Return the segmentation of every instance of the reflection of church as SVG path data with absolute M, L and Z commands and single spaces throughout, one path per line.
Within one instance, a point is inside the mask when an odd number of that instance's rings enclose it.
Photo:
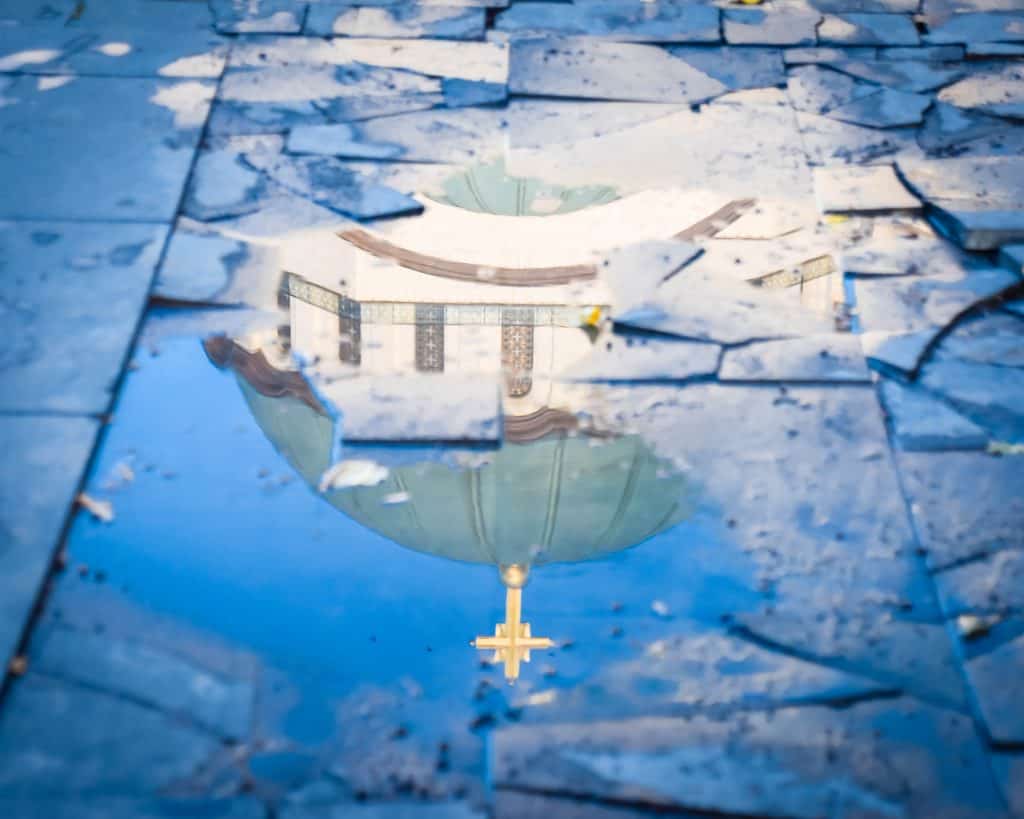
M 578 429 L 577 413 L 586 410 L 587 391 L 561 382 L 556 376 L 591 350 L 595 333 L 585 325 L 599 312 L 603 294 L 591 264 L 560 259 L 566 249 L 556 247 L 548 260 L 520 252 L 516 244 L 503 247 L 491 219 L 556 223 L 592 203 L 597 211 L 616 205 L 609 190 L 563 191 L 536 185 L 524 193 L 525 181 L 492 174 L 489 188 L 474 179 L 456 178 L 444 203 L 430 203 L 407 242 L 357 229 L 315 239 L 324 250 L 305 248 L 283 280 L 281 297 L 290 317 L 274 345 L 251 339 L 210 338 L 204 346 L 215 365 L 234 371 L 256 421 L 275 446 L 313 488 L 332 464 L 334 430 L 331 418 L 286 352 L 363 375 L 409 373 L 501 374 L 504 388 L 504 444 L 470 468 L 458 469 L 436 459 L 393 466 L 380 483 L 327 490 L 324 498 L 345 514 L 404 547 L 450 559 L 496 565 L 506 588 L 506 622 L 474 645 L 493 650 L 512 680 L 531 649 L 550 647 L 550 640 L 534 637 L 521 618 L 521 594 L 531 568 L 549 563 L 582 561 L 626 549 L 678 523 L 688 512 L 686 484 L 635 435 L 619 436 Z M 481 251 L 457 256 L 443 239 L 447 232 L 460 232 L 456 245 L 471 243 L 463 232 L 473 230 Z M 558 215 L 544 218 L 512 215 L 535 212 L 535 205 Z M 471 196 L 470 207 L 458 199 Z

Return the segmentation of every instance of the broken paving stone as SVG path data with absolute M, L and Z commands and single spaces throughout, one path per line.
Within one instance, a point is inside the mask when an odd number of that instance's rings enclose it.
M 862 97 L 877 93 L 879 88 L 871 84 L 860 82 L 847 75 L 835 70 L 817 65 L 804 65 L 790 70 L 787 87 L 788 96 L 797 111 L 815 114 L 821 114 Z
M 1024 369 L 967 362 L 939 354 L 923 366 L 919 380 L 924 387 L 943 397 L 965 415 L 988 430 L 997 438 L 1008 441 L 1024 441 Z
M 656 296 L 658 286 L 677 274 L 702 252 L 699 246 L 682 241 L 665 240 L 642 242 L 615 249 L 606 256 L 598 269 L 598 275 L 612 292 L 614 310 L 622 313 L 637 308 Z
M 1024 670 L 1024 635 L 1003 643 L 993 650 L 969 660 L 966 665 L 966 674 L 991 739 L 997 743 L 1018 744 L 1024 741 L 1024 709 L 1020 709 L 1019 688 L 1007 681 L 1019 679 Z
M 868 278 L 859 278 L 854 281 L 857 313 L 866 332 L 881 331 L 907 333 L 946 327 L 966 310 L 999 294 L 1018 281 L 1012 274 L 997 267 L 946 272 L 933 276 Z
M 965 611 L 984 618 L 989 626 L 994 625 L 989 617 L 1004 617 L 1009 613 L 1017 614 L 1024 611 L 1024 549 L 1009 549 L 1000 551 L 936 573 L 934 577 L 945 610 L 949 616 L 961 616 Z
M 947 805 L 961 805 L 973 815 L 996 818 L 1002 810 L 983 747 L 968 716 L 901 698 L 838 709 L 814 705 L 745 714 L 740 723 L 701 715 L 687 719 L 655 718 L 512 726 L 494 732 L 494 780 L 500 789 L 582 794 L 603 801 L 627 800 L 677 810 L 748 816 L 782 816 L 806 819 L 828 815 L 838 790 L 850 816 L 943 815 Z M 922 752 L 923 736 L 939 733 L 935 741 L 954 753 L 941 756 Z M 832 737 L 834 742 L 812 742 L 809 737 Z
M 1017 487 L 1024 485 L 1024 459 L 993 456 L 982 452 L 904 453 L 898 454 L 898 463 L 910 508 L 923 546 L 926 550 L 929 568 L 934 572 L 1002 550 L 1024 548 L 1020 522 L 1024 517 L 1024 498 Z
M 354 6 L 348 3 L 321 2 L 311 3 L 303 31 L 309 35 L 327 36 L 338 35 L 350 37 L 411 38 L 431 38 L 455 40 L 482 40 L 485 32 L 485 8 L 454 3 L 450 6 L 405 2 L 379 6 Z
M 873 368 L 884 372 L 888 369 L 895 370 L 907 375 L 914 373 L 936 336 L 941 332 L 941 328 L 931 328 L 926 330 L 908 333 L 868 332 L 859 335 L 865 355 L 869 363 Z
M 999 58 L 1024 57 L 1024 43 L 969 43 L 966 47 L 966 57 L 971 58 Z
M 806 0 L 810 6 L 822 12 L 831 13 L 845 13 L 849 12 L 870 13 L 914 14 L 919 10 L 920 0 Z
M 912 125 L 922 122 L 925 110 L 930 106 L 932 101 L 930 96 L 885 88 L 872 94 L 863 96 L 850 102 L 831 109 L 825 115 L 841 121 L 878 129 Z
M 583 36 L 624 42 L 703 43 L 716 43 L 720 42 L 719 13 L 717 7 L 700 4 L 649 3 L 642 2 L 589 2 L 581 4 L 570 4 L 555 2 L 518 2 L 496 16 L 495 30 L 519 36 Z
M 751 47 L 714 47 L 670 46 L 666 49 L 671 54 L 726 85 L 733 90 L 761 88 L 784 85 L 787 79 L 784 66 L 778 49 Z
M 861 276 L 887 276 L 955 274 L 971 264 L 970 257 L 951 243 L 942 239 L 923 236 L 916 238 L 906 237 L 872 236 L 842 251 L 841 256 L 841 268 L 845 273 Z
M 1000 785 L 1013 817 L 1024 817 L 1024 754 L 1019 751 L 993 752 L 990 757 L 996 778 Z
M 984 430 L 936 398 L 921 390 L 906 386 L 896 381 L 886 379 L 881 382 L 881 399 L 890 420 L 893 436 L 901 449 L 908 451 L 930 451 L 983 449 L 989 437 Z
M 717 345 L 707 343 L 613 336 L 607 339 L 598 339 L 593 350 L 583 359 L 573 364 L 561 377 L 569 381 L 600 382 L 648 382 L 661 381 L 670 382 L 715 375 L 722 349 Z
M 966 361 L 1010 367 L 1024 367 L 1024 321 L 1010 314 L 990 313 L 968 319 L 960 323 L 942 339 L 939 349 L 942 355 Z
M 318 396 L 335 411 L 340 420 L 343 441 L 496 441 L 501 439 L 501 399 L 497 376 L 493 379 L 476 376 L 458 376 L 444 375 L 323 377 L 323 371 L 313 370 L 313 387 Z
M 246 0 L 242 3 L 237 0 L 209 0 L 210 10 L 213 14 L 215 30 L 225 33 L 236 34 L 274 33 L 299 33 L 306 11 L 306 3 L 293 0 Z
M 840 61 L 853 60 L 867 60 L 874 59 L 877 55 L 877 49 L 873 47 L 795 47 L 784 49 L 783 58 L 786 65 L 822 64 Z
M 877 59 L 885 61 L 920 61 L 940 63 L 956 63 L 963 60 L 965 55 L 965 47 L 958 45 L 931 45 L 929 46 L 907 47 L 884 47 L 877 49 Z M 856 56 L 851 59 L 860 59 Z
M 912 46 L 919 44 L 919 36 L 917 30 L 909 16 L 900 14 L 870 13 L 847 13 L 839 15 L 827 15 L 817 29 L 818 41 L 823 45 Z
M 1003 135 L 1013 127 L 1006 120 L 963 109 L 943 102 L 935 102 L 926 114 L 924 123 L 918 133 L 918 143 L 927 151 L 937 153 L 959 153 L 965 143 L 984 138 Z
M 190 302 L 206 304 L 241 305 L 271 310 L 276 307 L 281 273 L 274 248 L 204 231 L 201 226 L 183 219 L 179 222 L 168 244 L 153 292 L 154 296 L 176 302 Z
M 237 740 L 245 739 L 250 729 L 253 689 L 252 680 L 227 678 L 143 642 L 59 627 L 48 631 L 44 639 L 32 644 L 33 669 L 37 672 L 91 687 L 111 695 L 145 702 L 169 715 L 176 715 L 199 724 L 222 737 Z
M 938 100 L 966 109 L 975 109 L 994 115 L 1020 119 L 1024 118 L 1024 66 L 1016 62 L 1011 62 L 1005 65 L 986 66 L 939 92 Z
M 944 18 L 927 17 L 929 25 L 925 40 L 930 43 L 977 43 L 1024 42 L 1024 13 L 1009 13 L 1001 12 L 985 13 L 958 13 Z
M 901 91 L 921 93 L 933 90 L 949 84 L 964 76 L 965 70 L 956 67 L 938 66 L 926 62 L 912 61 L 861 61 L 845 60 L 826 63 L 832 68 L 861 80 L 885 86 Z
M 903 156 L 918 157 L 923 155 L 916 139 L 917 131 L 913 127 L 881 130 L 863 127 L 829 118 L 798 111 L 796 115 L 807 156 L 811 165 L 864 164 Z
M 191 777 L 223 747 L 220 739 L 186 726 L 173 717 L 123 698 L 30 672 L 12 689 L 9 704 L 0 718 L 0 793 L 22 796 L 60 796 L 75 802 L 100 795 L 151 796 Z M 41 768 L 38 760 L 47 759 L 47 764 Z
M 331 157 L 293 156 L 283 155 L 272 159 L 261 168 L 268 177 L 289 191 L 339 213 L 358 219 L 368 219 L 418 213 L 424 208 L 417 200 L 394 189 L 376 183 L 340 161 Z
M 259 173 L 245 163 L 241 155 L 231 149 L 202 151 L 195 164 L 183 207 L 184 213 L 198 220 L 211 220 L 247 214 L 258 209 L 263 183 Z
M 815 45 L 816 41 L 816 28 L 822 16 L 814 11 L 782 7 L 778 9 L 745 9 L 727 8 L 722 11 L 722 26 L 726 42 L 735 45 L 757 45 L 790 46 Z
M 934 209 L 932 217 L 939 227 L 962 246 L 971 250 L 994 249 L 1024 238 L 1024 159 L 1016 157 L 974 157 L 965 159 L 931 159 L 925 160 L 899 159 L 897 163 L 902 177 L 913 190 Z
M 814 168 L 815 188 L 819 207 L 823 213 L 839 213 L 894 210 L 919 210 L 921 205 L 918 199 L 912 195 L 900 181 L 891 165 Z
M 722 381 L 851 382 L 868 382 L 870 377 L 857 336 L 850 334 L 834 334 L 771 341 L 757 342 L 725 352 L 719 376 Z
M 729 90 L 728 86 L 657 46 L 570 39 L 566 40 L 534 40 L 516 41 L 511 44 L 509 80 L 509 92 L 515 94 L 645 102 L 694 103 L 708 100 Z

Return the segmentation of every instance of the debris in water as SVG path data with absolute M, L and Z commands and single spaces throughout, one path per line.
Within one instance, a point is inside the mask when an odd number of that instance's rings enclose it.
M 389 473 L 387 468 L 371 460 L 354 459 L 338 462 L 326 470 L 321 477 L 318 488 L 321 493 L 331 489 L 338 489 L 357 486 L 376 486 L 386 479 Z
M 1013 443 L 1001 441 L 989 441 L 986 448 L 987 453 L 1002 456 L 1007 455 L 1011 456 L 1018 455 L 1024 455 L 1024 443 Z
M 664 601 L 656 600 L 651 603 L 651 608 L 654 613 L 660 617 L 670 617 L 670 611 L 668 606 Z
M 411 495 L 407 492 L 401 491 L 388 494 L 380 501 L 385 505 L 395 505 L 408 502 L 411 498 Z
M 18 655 L 11 659 L 8 668 L 9 673 L 14 677 L 18 677 L 22 676 L 26 673 L 28 666 L 27 658 L 23 655 Z
M 79 494 L 77 500 L 80 506 L 87 510 L 94 518 L 108 524 L 113 521 L 115 517 L 114 509 L 111 501 L 98 500 L 83 492 Z
M 971 614 L 962 614 L 957 617 L 956 622 L 959 631 L 962 637 L 966 640 L 971 640 L 983 636 L 988 633 L 991 628 L 998 623 L 999 618 L 994 616 L 984 617 Z

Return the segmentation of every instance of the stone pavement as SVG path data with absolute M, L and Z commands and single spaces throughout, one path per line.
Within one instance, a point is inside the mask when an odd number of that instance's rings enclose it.
M 236 0 L 0 0 L 0 311 L 9 342 L 0 358 L 0 439 L 9 453 L 0 481 L 0 654 L 8 668 L 0 710 L 0 817 L 470 817 L 475 816 L 1024 817 L 1024 711 L 1015 682 L 1024 671 L 1024 11 L 1020 0 L 768 0 L 764 3 Z M 224 543 L 255 519 L 270 529 L 285 482 L 249 493 L 211 464 L 262 464 L 194 432 L 220 413 L 166 406 L 206 384 L 180 340 L 226 333 L 277 364 L 273 350 L 297 351 L 283 394 L 318 439 L 310 460 L 268 409 L 260 427 L 313 488 L 332 458 L 329 418 L 348 418 L 347 441 L 449 444 L 511 439 L 514 384 L 448 375 L 442 403 L 434 382 L 385 381 L 366 343 L 363 377 L 338 382 L 338 362 L 300 354 L 323 328 L 300 324 L 298 302 L 330 305 L 333 332 L 351 318 L 337 294 L 340 262 L 359 258 L 362 288 L 392 279 L 394 292 L 361 304 L 369 338 L 371 305 L 444 302 L 409 271 L 508 288 L 532 310 L 566 308 L 600 339 L 552 379 L 581 423 L 640 439 L 700 485 L 699 515 L 624 558 L 620 576 L 595 574 L 624 609 L 550 568 L 552 599 L 533 610 L 577 643 L 508 694 L 446 678 L 454 727 L 427 728 L 430 698 L 361 690 L 333 700 L 328 740 L 300 742 L 284 719 L 305 690 L 252 635 L 205 620 L 187 545 L 208 536 L 196 507 L 223 497 Z M 430 370 L 431 329 L 457 314 L 450 304 L 444 320 L 417 313 L 417 369 Z M 169 590 L 103 581 L 140 558 Z M 74 501 L 81 491 L 120 507 L 108 529 Z M 180 527 L 181 566 L 145 548 Z M 397 575 L 387 581 L 437 608 L 460 607 Z M 125 453 L 148 453 L 163 467 L 144 479 Z M 255 620 L 248 584 L 224 594 Z M 341 364 L 353 362 L 351 327 L 342 334 Z M 538 285 L 567 287 L 546 302 Z M 228 372 L 244 365 L 206 353 Z M 405 714 L 423 743 L 408 741 Z

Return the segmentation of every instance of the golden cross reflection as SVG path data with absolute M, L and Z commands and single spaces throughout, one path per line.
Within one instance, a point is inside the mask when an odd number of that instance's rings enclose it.
M 504 662 L 506 680 L 512 683 L 519 677 L 520 662 L 530 662 L 530 649 L 544 649 L 554 647 L 554 642 L 549 637 L 532 637 L 529 623 L 521 622 L 522 583 L 525 579 L 525 572 L 517 567 L 509 567 L 501 572 L 506 583 L 510 577 L 521 578 L 515 585 L 509 584 L 506 589 L 506 611 L 505 622 L 496 625 L 494 636 L 478 636 L 471 644 L 476 648 L 482 650 L 494 650 L 494 662 Z

